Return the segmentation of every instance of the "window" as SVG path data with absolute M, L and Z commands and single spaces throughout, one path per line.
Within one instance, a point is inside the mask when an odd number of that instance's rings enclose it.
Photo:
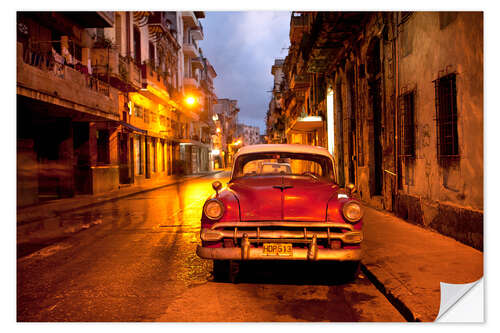
M 457 117 L 457 111 L 456 80 L 456 74 L 452 73 L 442 77 L 434 81 L 435 85 L 435 100 L 436 112 L 437 134 L 437 150 L 439 159 L 443 159 L 459 157 L 458 142 Z
M 318 178 L 329 181 L 335 181 L 333 166 L 330 159 L 321 155 L 286 152 L 278 152 L 276 153 L 260 153 L 248 154 L 240 156 L 235 162 L 233 178 L 278 175 L 290 175 L 306 177 L 317 179 Z
M 134 151 L 135 157 L 134 155 L 135 165 L 135 171 L 137 175 L 142 175 L 143 173 L 142 152 L 142 140 L 140 136 L 136 134 L 134 142 Z
M 135 26 L 134 25 L 133 32 L 133 41 L 134 55 L 135 61 L 137 65 L 140 65 L 142 61 L 141 56 L 141 37 L 139 29 Z
M 143 108 L 141 106 L 137 105 L 134 104 L 134 114 L 136 117 L 143 118 Z
M 153 43 L 151 42 L 149 42 L 149 60 L 153 68 L 156 66 L 155 61 L 155 47 Z
M 157 144 L 157 140 L 153 138 L 151 144 L 152 142 L 153 158 L 153 172 L 157 172 L 157 162 L 158 164 L 157 151 L 158 147 Z
M 109 134 L 108 130 L 98 130 L 97 133 L 97 162 L 100 163 L 105 164 L 109 164 L 110 162 L 109 147 Z
M 414 103 L 415 95 L 415 91 L 411 91 L 404 94 L 399 97 L 400 119 L 400 156 L 405 157 L 415 157 L 415 124 L 414 117 L 415 101 Z
M 150 116 L 151 122 L 155 123 L 156 122 L 158 121 L 158 115 L 156 110 L 155 109 L 151 109 L 150 112 Z

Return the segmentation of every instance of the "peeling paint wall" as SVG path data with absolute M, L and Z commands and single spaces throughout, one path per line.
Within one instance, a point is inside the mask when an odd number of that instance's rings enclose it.
M 456 13 L 416 12 L 401 27 L 403 32 L 399 36 L 401 47 L 400 52 L 399 73 L 400 87 L 412 87 L 415 91 L 416 155 L 414 161 L 403 166 L 402 175 L 403 181 L 398 212 L 401 216 L 406 211 L 413 212 L 415 222 L 429 226 L 443 233 L 454 237 L 477 248 L 482 248 L 483 192 L 483 16 L 481 12 L 472 13 L 462 12 Z M 459 153 L 459 160 L 444 166 L 438 162 L 435 96 L 433 80 L 448 73 L 456 73 L 457 121 Z M 419 203 L 409 205 L 410 201 Z
M 331 84 L 335 92 L 336 149 L 335 156 L 339 171 L 341 184 L 356 183 L 361 198 L 377 208 L 395 212 L 399 216 L 418 224 L 428 227 L 482 250 L 483 219 L 483 13 L 415 12 L 403 19 L 402 13 L 375 13 L 367 21 L 361 36 L 347 46 L 342 59 L 332 70 Z M 456 73 L 459 158 L 457 162 L 441 163 L 438 157 L 435 94 L 434 79 L 451 72 Z M 399 97 L 407 91 L 414 91 L 415 158 L 400 158 Z M 380 152 L 377 157 L 376 139 L 380 140 Z M 378 116 L 376 110 L 380 104 Z

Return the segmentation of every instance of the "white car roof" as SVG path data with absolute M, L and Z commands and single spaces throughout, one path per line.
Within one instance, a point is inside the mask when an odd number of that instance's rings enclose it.
M 256 153 L 277 152 L 303 153 L 307 153 L 311 154 L 322 155 L 328 157 L 333 160 L 331 155 L 326 148 L 322 147 L 306 145 L 298 144 L 260 144 L 254 145 L 244 146 L 240 148 L 234 157 L 234 160 L 241 155 Z

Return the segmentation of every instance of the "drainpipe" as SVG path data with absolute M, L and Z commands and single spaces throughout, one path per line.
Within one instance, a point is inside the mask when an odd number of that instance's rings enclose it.
M 395 195 L 399 189 L 399 183 L 401 175 L 399 168 L 399 129 L 398 125 L 399 109 L 398 101 L 399 89 L 399 56 L 397 46 L 398 48 L 399 22 L 399 13 L 397 12 L 393 15 L 396 15 L 395 21 L 393 18 L 394 29 L 393 46 L 393 57 L 394 61 L 393 63 L 394 69 L 393 73 L 394 73 L 395 90 L 394 99 L 395 106 L 394 129 L 394 164 L 394 168 L 396 175 L 396 182 Z M 393 207 L 395 206 L 393 198 Z

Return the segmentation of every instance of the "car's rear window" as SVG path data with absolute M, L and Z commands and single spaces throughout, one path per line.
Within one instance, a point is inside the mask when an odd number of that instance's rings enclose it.
M 332 163 L 330 159 L 322 155 L 297 153 L 256 153 L 242 155 L 237 158 L 234 165 L 233 178 L 275 175 L 290 175 L 301 176 L 331 181 L 335 181 Z

